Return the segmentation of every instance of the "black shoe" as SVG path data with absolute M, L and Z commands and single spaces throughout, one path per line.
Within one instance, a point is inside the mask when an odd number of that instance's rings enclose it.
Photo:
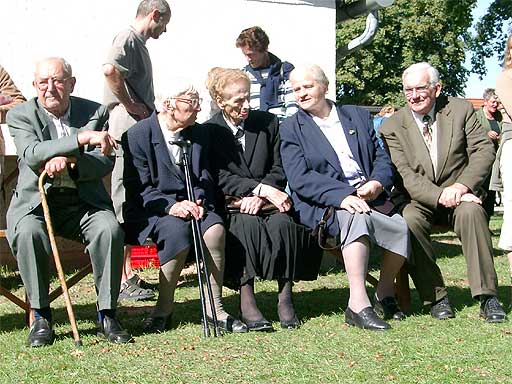
M 435 319 L 442 320 L 450 318 L 455 318 L 455 315 L 451 307 L 447 295 L 440 300 L 436 303 L 432 305 L 430 310 L 431 314 Z
M 294 315 L 292 319 L 288 320 L 281 320 L 280 318 L 280 322 L 281 328 L 290 330 L 297 329 L 300 327 L 300 322 L 296 315 Z
M 37 347 L 49 345 L 53 344 L 55 338 L 55 334 L 53 330 L 50 322 L 43 318 L 35 319 L 30 328 L 27 345 L 31 347 Z
M 363 309 L 358 313 L 353 312 L 348 306 L 345 312 L 345 322 L 350 325 L 358 327 L 362 329 L 375 330 L 386 330 L 392 327 L 386 322 L 379 317 L 378 317 L 373 308 L 370 306 Z
M 243 315 L 240 315 L 240 320 L 247 326 L 248 330 L 248 331 L 269 332 L 273 332 L 274 330 L 273 326 L 272 325 L 269 321 L 262 317 L 261 319 L 255 320 L 248 320 L 243 317 Z
M 166 331 L 168 325 L 171 321 L 171 315 L 166 317 L 162 316 L 152 317 L 148 317 L 143 321 L 142 328 L 143 333 L 147 334 L 152 333 L 162 333 Z
M 147 300 L 151 300 L 155 298 L 155 294 L 152 289 L 147 289 L 143 288 L 139 285 L 140 279 L 137 275 L 135 275 L 123 283 L 122 282 L 119 294 L 118 301 L 126 300 L 139 301 Z
M 386 297 L 379 301 L 376 294 L 375 295 L 374 306 L 373 306 L 376 313 L 384 318 L 385 321 L 391 319 L 399 321 L 404 320 L 406 317 L 404 313 L 400 310 L 394 297 Z
M 248 327 L 245 323 L 238 319 L 229 315 L 225 320 L 218 320 L 217 318 L 217 323 L 219 328 L 222 332 L 229 333 L 246 333 L 249 331 Z M 211 317 L 207 316 L 208 323 L 213 325 L 213 320 Z
M 491 323 L 498 323 L 506 321 L 506 315 L 503 308 L 495 296 L 488 296 L 481 302 L 480 311 L 480 317 L 484 318 L 486 322 Z
M 105 316 L 99 324 L 97 335 L 103 337 L 112 343 L 117 344 L 123 344 L 128 343 L 134 341 L 131 335 L 123 329 L 117 319 Z

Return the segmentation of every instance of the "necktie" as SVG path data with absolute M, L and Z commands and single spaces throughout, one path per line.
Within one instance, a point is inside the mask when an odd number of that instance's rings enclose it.
M 432 132 L 431 119 L 430 115 L 425 115 L 422 120 L 423 122 L 423 136 L 427 145 L 428 150 L 430 151 L 432 142 Z
M 239 140 L 244 136 L 244 130 L 241 128 L 237 128 L 237 130 L 235 136 L 236 139 Z

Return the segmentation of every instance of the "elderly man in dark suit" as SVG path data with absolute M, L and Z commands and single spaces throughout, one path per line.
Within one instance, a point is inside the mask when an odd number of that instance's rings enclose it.
M 497 278 L 493 263 L 492 244 L 485 211 L 481 204 L 481 187 L 494 160 L 494 150 L 475 114 L 471 103 L 457 98 L 440 96 L 442 88 L 437 70 L 428 63 L 417 63 L 406 69 L 402 75 L 404 93 L 408 104 L 385 122 L 380 131 L 389 149 L 391 157 L 402 179 L 407 199 L 402 211 L 412 234 L 413 263 L 409 270 L 424 304 L 430 304 L 432 317 L 439 319 L 453 318 L 454 314 L 449 302 L 441 271 L 436 263 L 430 236 L 433 224 L 440 221 L 452 226 L 462 243 L 463 252 L 467 263 L 468 278 L 472 296 L 481 302 L 480 316 L 489 322 L 503 322 L 506 317 L 502 307 L 496 298 L 497 288 Z
M 115 316 L 122 264 L 124 235 L 114 215 L 111 201 L 101 179 L 111 171 L 112 163 L 108 157 L 115 143 L 105 129 L 108 113 L 105 107 L 92 101 L 70 96 L 76 81 L 72 74 L 71 66 L 62 58 L 47 58 L 37 64 L 33 83 L 38 96 L 8 112 L 7 121 L 17 149 L 19 173 L 18 183 L 7 213 L 7 237 L 21 274 L 35 317 L 29 333 L 28 344 L 34 347 L 52 344 L 54 339 L 48 295 L 49 281 L 49 259 L 51 250 L 38 190 L 38 176 L 45 169 L 50 177 L 45 185 L 55 233 L 64 237 L 84 242 L 92 261 L 94 278 L 98 299 L 99 334 L 114 343 L 127 343 L 132 337 L 122 329 Z

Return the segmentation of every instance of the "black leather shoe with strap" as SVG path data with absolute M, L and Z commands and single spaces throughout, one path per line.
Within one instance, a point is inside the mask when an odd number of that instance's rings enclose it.
M 152 289 L 147 289 L 143 288 L 139 285 L 140 279 L 138 275 L 134 275 L 129 279 L 122 283 L 118 299 L 118 301 L 126 300 L 139 301 L 147 300 L 151 300 L 155 298 L 155 294 Z
M 345 312 L 345 322 L 350 325 L 355 326 L 359 328 L 364 329 L 379 331 L 390 329 L 391 327 L 390 325 L 379 317 L 371 306 L 362 309 L 359 313 L 355 313 L 348 306 Z

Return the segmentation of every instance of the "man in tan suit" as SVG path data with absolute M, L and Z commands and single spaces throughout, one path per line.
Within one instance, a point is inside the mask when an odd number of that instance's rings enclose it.
M 493 146 L 475 115 L 471 104 L 459 98 L 439 96 L 442 88 L 437 70 L 427 63 L 417 63 L 406 69 L 402 75 L 404 93 L 408 104 L 385 122 L 380 130 L 395 165 L 403 181 L 404 192 L 407 199 L 403 206 L 402 213 L 410 228 L 413 253 L 412 264 L 409 271 L 423 303 L 430 306 L 433 318 L 444 319 L 455 317 L 450 305 L 440 269 L 436 263 L 430 235 L 434 223 L 449 224 L 460 238 L 467 265 L 468 277 L 472 296 L 481 302 L 480 316 L 489 322 L 502 322 L 506 318 L 504 310 L 496 298 L 497 278 L 493 263 L 492 244 L 485 211 L 481 204 L 481 186 L 488 173 L 495 156 Z

